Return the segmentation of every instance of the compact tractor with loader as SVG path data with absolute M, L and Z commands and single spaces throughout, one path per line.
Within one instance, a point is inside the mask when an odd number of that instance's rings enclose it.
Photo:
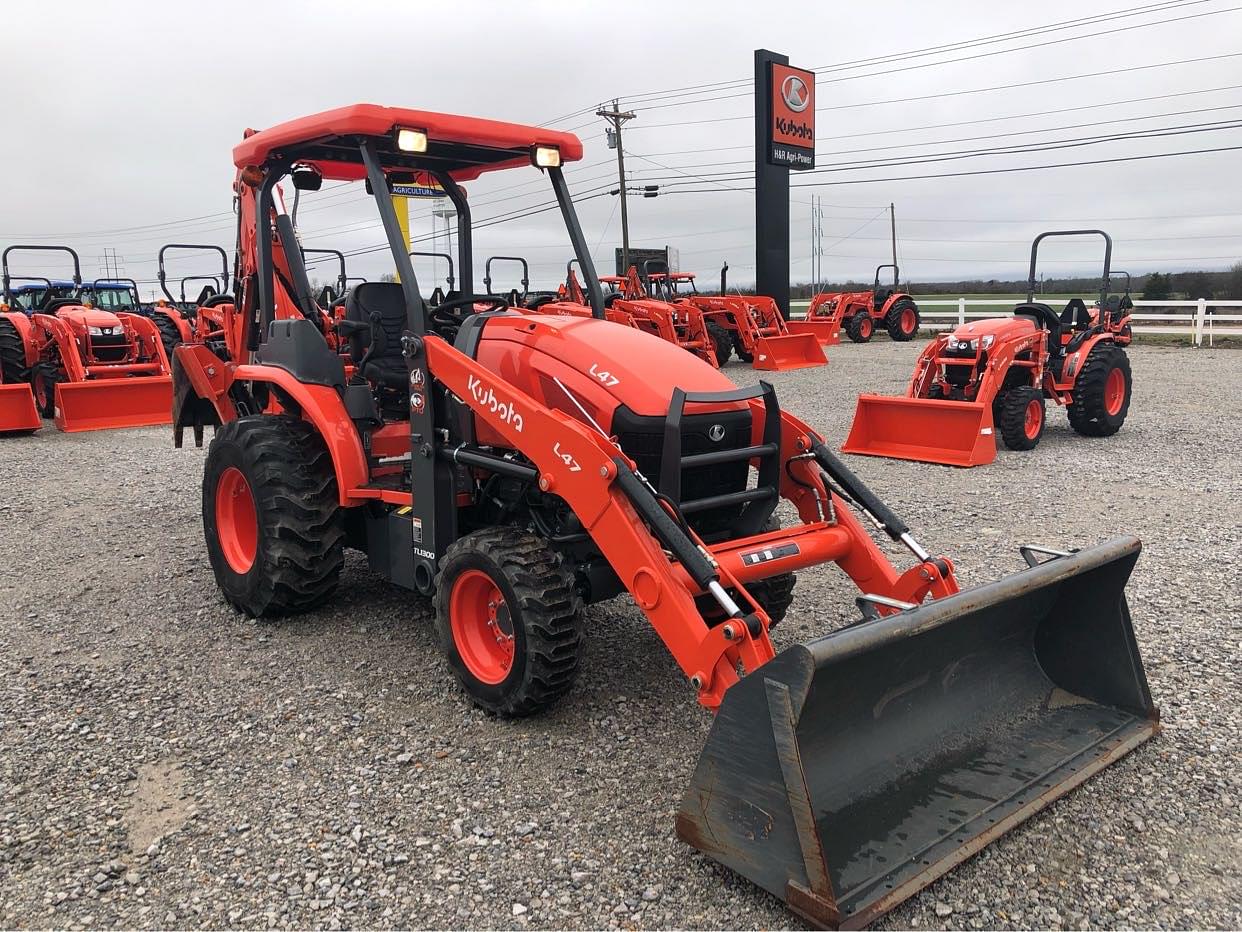
M 1125 347 L 1131 341 L 1129 297 L 1109 296 L 1112 239 L 1101 230 L 1050 231 L 1036 236 L 1031 249 L 1027 302 L 1017 306 L 1010 317 L 980 320 L 964 324 L 930 342 L 917 361 L 905 397 L 861 395 L 843 452 L 914 460 L 964 467 L 991 463 L 996 457 L 996 434 L 1010 450 L 1030 450 L 1038 444 L 1044 432 L 1047 400 L 1066 407 L 1071 428 L 1087 437 L 1106 437 L 1118 432 L 1125 420 L 1130 406 L 1132 379 Z M 1106 251 L 1099 300 L 1093 308 L 1074 297 L 1059 314 L 1034 298 L 1039 243 L 1050 236 L 1103 236 Z
M 102 288 L 98 282 L 83 290 L 78 255 L 67 246 L 13 245 L 2 252 L 4 303 L 11 306 L 9 257 L 15 252 L 64 252 L 73 260 L 73 293 L 61 298 L 51 286 L 30 313 L 20 310 L 0 313 L 0 339 L 8 347 L 20 342 L 22 359 L 39 413 L 65 432 L 170 423 L 170 367 L 155 324 L 137 305 L 137 289 L 132 282 L 109 282 L 122 288 Z M 93 296 L 131 288 L 132 296 L 116 299 L 133 303 L 132 311 L 106 310 L 92 305 Z M 17 366 L 16 354 L 6 365 Z
M 839 333 L 842 328 L 854 343 L 868 343 L 877 327 L 885 329 L 892 340 L 902 342 L 911 340 L 918 332 L 920 321 L 919 311 L 911 295 L 901 290 L 898 267 L 893 263 L 877 266 L 873 287 L 870 291 L 819 293 L 814 295 L 804 320 L 789 322 L 789 332 L 814 335 L 823 345 L 837 345 L 840 341 Z M 894 280 L 892 286 L 880 285 L 880 273 L 892 267 Z
M 372 568 L 412 594 L 431 598 L 448 667 L 472 702 L 503 717 L 536 714 L 571 692 L 592 619 L 584 607 L 627 592 L 663 641 L 714 725 L 677 819 L 677 834 L 823 925 L 864 925 L 1155 734 L 1157 726 L 1123 592 L 1141 545 L 1127 537 L 1071 553 L 1025 547 L 1028 567 L 999 581 L 960 592 L 951 560 L 924 550 L 906 525 L 830 452 L 819 434 L 780 406 L 771 385 L 737 388 L 711 365 L 638 328 L 611 323 L 561 166 L 583 155 L 579 138 L 565 132 L 417 110 L 355 105 L 247 133 L 233 151 L 239 204 L 238 311 L 226 358 L 203 344 L 176 349 L 174 437 L 216 428 L 204 467 L 202 509 L 208 557 L 226 601 L 256 617 L 321 607 L 343 586 L 343 549 L 365 551 Z M 460 185 L 488 172 L 527 166 L 546 173 L 581 269 L 590 316 L 539 314 L 473 289 L 470 207 Z M 282 209 L 277 184 L 312 173 L 337 181 L 368 181 L 399 281 L 363 283 L 350 291 L 334 350 L 310 289 L 292 220 Z M 437 182 L 457 208 L 459 295 L 431 307 L 421 296 L 388 187 L 414 176 Z M 796 571 L 825 563 L 838 564 L 861 589 L 856 623 L 777 653 L 768 632 L 791 607 Z M 894 568 L 864 527 L 869 521 L 912 552 L 912 566 Z M 782 496 L 797 517 L 782 528 L 773 511 Z
M 815 367 L 827 364 L 827 359 L 817 339 L 813 335 L 792 333 L 776 302 L 770 297 L 754 295 L 711 295 L 698 293 L 693 273 L 648 270 L 646 276 L 649 285 L 657 296 L 674 303 L 690 305 L 701 311 L 712 334 L 717 362 L 722 367 L 733 353 L 757 370 L 778 371 Z

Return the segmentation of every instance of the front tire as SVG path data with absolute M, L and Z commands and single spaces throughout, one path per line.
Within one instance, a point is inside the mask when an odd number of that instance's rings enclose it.
M 336 589 L 343 562 L 344 526 L 333 462 L 322 439 L 309 423 L 286 415 L 255 415 L 229 422 L 218 430 L 207 453 L 203 479 L 202 514 L 209 559 L 222 594 L 232 606 L 252 617 L 269 617 L 308 611 L 326 602 Z
M 1072 428 L 1081 435 L 1096 437 L 1112 436 L 1120 429 L 1126 418 L 1131 399 L 1132 377 L 1128 356 L 1122 348 L 1111 342 L 1105 341 L 1096 344 L 1091 350 L 1072 388 L 1073 401 L 1067 406 L 1068 419 Z
M 487 711 L 506 717 L 522 717 L 544 711 L 569 691 L 577 675 L 582 649 L 581 600 L 575 589 L 573 576 L 544 539 L 515 528 L 499 527 L 471 532 L 448 547 L 436 578 L 435 623 L 450 668 L 473 702 Z
M 1044 431 L 1046 412 L 1044 396 L 1041 390 L 1030 386 L 1017 386 L 1006 390 L 1001 401 L 998 428 L 1005 446 L 1012 450 L 1032 450 L 1039 442 Z
M 890 309 L 885 319 L 885 324 L 889 337 L 895 342 L 905 342 L 913 339 L 918 332 L 920 324 L 920 317 L 918 309 L 914 302 L 907 298 L 897 300 Z
M 30 381 L 30 369 L 27 364 L 24 342 L 16 326 L 10 321 L 0 316 L 0 382 L 7 384 L 18 384 Z
M 874 323 L 869 313 L 864 311 L 856 313 L 845 320 L 844 328 L 849 338 L 856 343 L 865 343 L 870 341 L 874 330 Z

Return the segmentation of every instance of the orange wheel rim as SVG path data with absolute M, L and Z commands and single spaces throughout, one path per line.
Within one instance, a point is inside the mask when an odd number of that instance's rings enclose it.
M 257 557 L 258 535 L 257 511 L 252 491 L 243 473 L 236 467 L 229 467 L 221 474 L 217 487 L 215 506 L 216 530 L 222 553 L 229 567 L 238 574 L 246 574 L 253 566 Z
M 916 313 L 911 309 L 907 308 L 902 313 L 900 320 L 901 331 L 906 334 L 912 334 L 916 328 Z
M 1106 379 L 1104 391 L 1104 404 L 1107 415 L 1116 416 L 1120 411 L 1124 402 L 1126 391 L 1124 372 L 1119 368 L 1113 368 Z
M 496 685 L 504 681 L 512 670 L 514 655 L 514 640 L 512 619 L 503 594 L 489 575 L 480 570 L 467 570 L 455 579 L 449 601 L 450 629 L 456 649 L 463 663 L 472 675 L 484 683 Z
M 1028 439 L 1034 439 L 1040 435 L 1044 414 L 1043 406 L 1038 399 L 1033 399 L 1028 405 L 1025 412 L 1024 425 L 1025 434 Z
M 861 322 L 860 329 L 860 335 L 865 338 L 869 337 L 872 332 L 872 322 L 870 317 L 865 317 Z

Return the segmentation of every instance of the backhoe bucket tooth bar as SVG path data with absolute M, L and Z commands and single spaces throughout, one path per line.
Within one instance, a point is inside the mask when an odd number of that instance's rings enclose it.
M 56 386 L 54 425 L 62 431 L 73 432 L 170 424 L 172 419 L 172 380 L 170 376 L 103 379 L 61 383 Z
M 760 336 L 755 341 L 752 367 L 757 370 L 782 371 L 826 365 L 827 359 L 817 340 L 809 334 L 790 334 L 779 336 Z
M 991 407 L 985 403 L 947 400 L 872 395 L 859 395 L 853 422 L 842 451 L 846 453 L 868 455 L 965 467 L 988 464 L 995 460 L 996 450 Z
M 878 917 L 1159 732 L 1123 591 L 1140 552 L 1135 538 L 1118 538 L 1083 551 L 1051 559 L 994 582 L 788 648 L 727 691 L 677 817 L 678 836 L 787 902 L 796 911 L 821 926 L 861 927 Z
M 823 346 L 840 345 L 840 323 L 834 321 L 805 319 L 788 321 L 787 328 L 790 334 L 804 334 L 813 336 Z
M 36 408 L 30 385 L 23 383 L 0 384 L 0 434 L 15 432 L 27 432 L 36 430 L 43 424 Z

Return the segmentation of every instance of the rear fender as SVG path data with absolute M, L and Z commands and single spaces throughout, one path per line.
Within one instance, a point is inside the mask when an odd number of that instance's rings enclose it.
M 359 433 L 336 390 L 328 386 L 305 384 L 285 370 L 273 366 L 240 365 L 233 370 L 231 382 L 246 381 L 270 385 L 275 389 L 282 408 L 289 413 L 295 413 L 312 424 L 320 435 L 333 461 L 338 486 L 339 502 L 343 506 L 357 505 L 369 500 L 355 495 L 355 491 L 369 481 L 369 469 Z M 178 347 L 178 357 L 184 347 Z
M 182 341 L 187 343 L 193 339 L 193 330 L 189 321 L 177 309 L 170 307 L 155 308 L 155 315 L 164 317 L 170 320 L 176 327 Z M 169 366 L 173 360 L 168 360 Z
M 1092 335 L 1087 339 L 1072 353 L 1066 359 L 1061 370 L 1062 376 L 1060 381 L 1055 383 L 1058 393 L 1072 392 L 1083 366 L 1094 347 L 1102 342 L 1115 343 L 1114 334 L 1107 332 L 1103 332 Z M 1062 401 L 1058 396 L 1057 400 Z

